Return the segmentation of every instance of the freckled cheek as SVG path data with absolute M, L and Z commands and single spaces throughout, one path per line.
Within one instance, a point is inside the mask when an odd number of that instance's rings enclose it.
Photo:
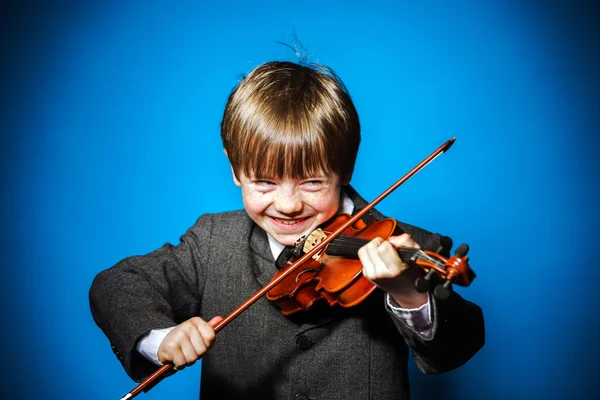
M 244 199 L 244 201 L 246 208 L 257 214 L 265 211 L 268 207 L 271 202 L 271 200 L 268 195 L 264 194 L 256 193 L 251 194 L 247 194 Z
M 308 194 L 305 198 L 305 203 L 311 205 L 311 207 L 319 213 L 332 214 L 327 216 L 329 217 L 333 215 L 337 210 L 339 205 L 339 201 L 337 196 L 320 196 L 316 194 Z

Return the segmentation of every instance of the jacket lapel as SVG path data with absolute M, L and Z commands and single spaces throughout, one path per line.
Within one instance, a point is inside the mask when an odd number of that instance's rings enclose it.
M 266 232 L 255 224 L 254 223 L 250 238 L 250 248 L 254 262 L 251 268 L 256 279 L 261 286 L 268 284 L 277 270 L 275 266 L 275 261 L 271 252 Z

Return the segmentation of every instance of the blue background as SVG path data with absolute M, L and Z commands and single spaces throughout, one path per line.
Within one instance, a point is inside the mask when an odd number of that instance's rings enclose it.
M 352 184 L 370 200 L 447 139 L 457 136 L 454 147 L 385 200 L 378 208 L 388 215 L 451 236 L 457 244 L 469 242 L 472 268 L 479 274 L 472 287 L 456 290 L 484 308 L 487 333 L 487 345 L 463 368 L 438 376 L 424 376 L 411 365 L 413 398 L 478 399 L 585 398 L 600 388 L 597 377 L 599 306 L 597 249 L 600 105 L 598 6 L 574 2 L 443 2 L 365 2 L 200 2 L 176 5 L 147 2 L 4 2 L 1 11 L 1 85 L 2 270 L 3 394 L 18 398 L 59 398 L 118 399 L 134 386 L 123 372 L 108 343 L 90 316 L 87 295 L 93 276 L 126 256 L 145 253 L 169 241 L 174 243 L 201 213 L 241 208 L 241 199 L 220 146 L 219 125 L 227 95 L 242 75 L 266 60 L 294 60 L 294 54 L 276 41 L 293 42 L 296 33 L 312 59 L 333 67 L 347 84 L 361 117 L 364 137 Z M 197 398 L 199 365 L 164 381 L 143 398 Z

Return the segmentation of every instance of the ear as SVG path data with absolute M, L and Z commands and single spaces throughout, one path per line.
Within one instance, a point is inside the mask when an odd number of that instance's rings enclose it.
M 351 170 L 347 175 L 340 180 L 342 186 L 346 186 L 349 185 L 350 182 L 353 174 L 353 170 Z
M 230 165 L 231 170 L 232 174 L 232 177 L 235 184 L 236 185 L 239 187 L 241 187 L 241 183 L 237 177 L 232 165 L 231 166 L 231 162 Z M 229 160 L 228 156 L 227 151 L 224 149 L 225 154 Z
M 233 180 L 236 186 L 241 187 L 241 183 L 237 177 L 235 172 L 233 168 L 230 163 L 232 174 Z

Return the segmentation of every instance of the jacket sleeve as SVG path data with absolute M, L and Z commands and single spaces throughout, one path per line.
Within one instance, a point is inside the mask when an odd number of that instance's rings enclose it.
M 207 257 L 206 246 L 199 245 L 209 241 L 212 224 L 211 216 L 203 216 L 182 236 L 179 244 L 175 246 L 168 244 L 146 255 L 127 258 L 97 275 L 92 284 L 89 295 L 91 311 L 95 321 L 109 339 L 113 351 L 130 377 L 136 381 L 140 381 L 158 368 L 136 351 L 137 342 L 151 330 L 174 326 L 196 315 L 201 301 L 201 290 L 204 281 L 203 266 Z
M 431 314 L 433 325 L 431 336 L 425 337 L 406 325 L 403 320 L 397 318 L 388 310 L 397 328 L 412 351 L 417 365 L 422 372 L 429 374 L 445 372 L 463 365 L 484 345 L 485 338 L 483 314 L 481 308 L 475 304 L 464 299 L 454 291 L 447 300 L 438 300 L 431 294 Z M 402 229 L 411 234 L 423 249 L 437 251 L 440 243 L 440 235 L 430 233 L 415 227 L 404 225 Z

